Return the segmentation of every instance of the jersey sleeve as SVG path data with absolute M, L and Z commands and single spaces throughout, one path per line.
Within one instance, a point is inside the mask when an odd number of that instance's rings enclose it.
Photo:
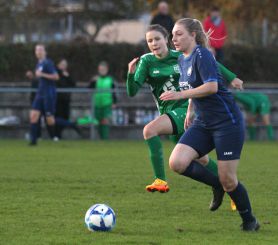
M 127 78 L 126 87 L 127 85 L 127 92 L 129 96 L 133 96 L 136 95 L 139 90 L 147 79 L 148 70 L 146 62 L 143 56 L 141 58 L 137 67 L 136 68 L 135 74 L 132 74 L 128 73 Z
M 220 72 L 224 78 L 228 83 L 230 83 L 237 77 L 236 74 L 235 74 L 231 71 L 225 67 L 225 66 L 218 62 L 217 61 L 217 65 L 220 71 Z
M 214 81 L 218 82 L 217 67 L 215 59 L 211 53 L 211 52 L 206 49 L 203 49 L 199 51 L 196 57 L 196 61 L 199 73 L 204 84 L 205 83 L 210 82 L 214 82 Z

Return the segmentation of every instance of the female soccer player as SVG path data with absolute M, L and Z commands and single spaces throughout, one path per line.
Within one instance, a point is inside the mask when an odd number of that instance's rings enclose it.
M 178 92 L 179 88 L 178 80 L 180 75 L 177 60 L 181 53 L 168 48 L 168 33 L 161 25 L 151 25 L 147 31 L 146 38 L 151 53 L 146 54 L 142 56 L 136 70 L 136 63 L 140 58 L 135 58 L 130 62 L 128 67 L 127 92 L 129 96 L 134 96 L 138 91 L 142 85 L 146 82 L 150 85 L 160 113 L 161 115 L 156 119 L 152 121 L 144 127 L 143 134 L 149 148 L 150 156 L 156 179 L 153 184 L 146 186 L 146 189 L 151 192 L 157 191 L 164 192 L 169 191 L 169 187 L 166 181 L 162 148 L 160 135 L 181 135 L 184 131 L 184 121 L 187 109 L 188 100 L 176 101 L 163 101 L 158 98 L 162 93 L 169 90 Z M 224 192 L 222 190 L 213 189 L 214 194 L 214 198 L 209 208 L 214 212 L 221 204 Z M 205 165 L 210 170 L 217 175 L 217 164 L 206 156 L 198 161 Z M 236 80 L 235 87 L 242 88 L 242 84 L 238 84 Z M 195 179 L 193 176 L 189 176 Z
M 202 24 L 196 19 L 185 18 L 177 21 L 173 29 L 173 42 L 177 50 L 183 52 L 183 56 L 179 57 L 179 66 L 181 71 L 180 84 L 185 89 L 182 91 L 168 91 L 163 93 L 159 98 L 164 101 L 178 101 L 190 98 L 190 100 L 185 122 L 186 127 L 190 126 L 175 147 L 170 157 L 169 164 L 171 169 L 178 173 L 189 177 L 193 171 L 200 181 L 205 181 L 215 188 L 222 186 L 235 203 L 243 222 L 241 227 L 245 231 L 255 231 L 259 229 L 259 224 L 253 214 L 247 192 L 243 185 L 238 181 L 236 171 L 239 161 L 244 139 L 244 124 L 242 115 L 231 94 L 223 85 L 223 81 L 221 76 L 218 71 L 215 59 L 207 48 L 207 36 L 203 29 Z M 199 167 L 195 160 L 207 154 L 215 148 L 216 149 L 218 164 L 219 179 L 205 169 Z M 192 124 L 191 123 L 192 106 L 194 105 L 196 116 Z

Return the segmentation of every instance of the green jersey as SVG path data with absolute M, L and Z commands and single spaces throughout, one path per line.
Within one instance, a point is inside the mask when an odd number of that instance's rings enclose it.
M 96 107 L 100 107 L 111 106 L 113 102 L 112 92 L 111 90 L 113 86 L 113 81 L 112 77 L 108 76 L 101 77 L 101 76 L 97 79 L 96 84 L 96 93 L 94 97 L 94 102 Z
M 174 110 L 174 109 L 182 107 L 188 107 L 188 100 L 170 101 L 161 101 L 159 98 L 162 93 L 170 90 L 175 91 L 179 91 L 179 80 L 180 74 L 178 64 L 178 57 L 183 53 L 170 49 L 168 55 L 161 59 L 157 58 L 154 54 L 148 53 L 142 56 L 136 70 L 135 74 L 128 73 L 127 84 L 127 91 L 129 96 L 134 96 L 142 86 L 145 83 L 149 84 L 151 88 L 155 101 L 159 110 L 160 114 L 164 114 Z M 218 67 L 220 71 L 224 78 L 230 83 L 237 76 L 230 71 L 224 66 L 217 62 Z
M 180 78 L 179 68 L 177 62 L 178 56 L 181 54 L 178 52 L 170 49 L 167 56 L 161 59 L 157 58 L 154 54 L 148 53 L 142 56 L 136 70 L 135 74 L 128 74 L 127 87 L 129 96 L 135 95 L 140 87 L 146 82 L 150 87 L 152 92 L 160 114 L 164 114 L 177 108 L 182 107 L 188 107 L 188 100 L 170 101 L 163 101 L 159 99 L 160 95 L 166 91 L 179 91 L 179 76 Z M 132 86 L 131 82 L 136 84 L 136 91 L 132 91 Z

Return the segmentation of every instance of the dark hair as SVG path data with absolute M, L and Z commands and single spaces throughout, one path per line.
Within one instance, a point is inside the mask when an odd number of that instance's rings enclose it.
M 173 46 L 171 38 L 170 40 L 170 35 L 168 31 L 162 26 L 159 24 L 152 24 L 154 25 L 150 25 L 147 29 L 146 33 L 152 31 L 157 31 L 161 33 L 168 42 L 168 47 L 172 48 Z
M 154 25 L 150 25 L 147 29 L 146 33 L 152 31 L 156 31 L 160 32 L 167 40 L 169 38 L 169 34 L 167 30 L 162 26 L 158 24 L 152 24 Z
M 100 66 L 104 66 L 109 67 L 109 65 L 107 61 L 102 61 L 97 65 Z
M 202 23 L 199 20 L 190 18 L 184 18 L 177 21 L 176 24 L 182 24 L 186 30 L 190 33 L 194 33 L 193 32 L 196 34 L 195 39 L 195 40 L 197 44 L 203 46 L 201 47 L 209 48 L 209 37 L 210 33 L 206 33 L 204 30 Z

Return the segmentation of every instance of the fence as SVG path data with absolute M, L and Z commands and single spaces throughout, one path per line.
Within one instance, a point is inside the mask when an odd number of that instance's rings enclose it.
M 126 90 L 124 87 L 120 87 L 115 90 L 118 99 L 117 106 L 113 111 L 112 120 L 112 128 L 114 128 L 114 138 L 127 138 L 131 139 L 138 138 L 142 138 L 142 129 L 144 125 L 158 116 L 158 114 L 155 103 L 153 101 L 150 90 L 148 88 L 144 88 L 133 98 L 129 98 L 126 94 Z M 1 87 L 0 92 L 1 96 L 0 101 L 0 117 L 15 116 L 21 119 L 21 123 L 17 126 L 6 127 L 4 126 L 0 127 L 1 138 L 5 137 L 23 137 L 24 130 L 28 130 L 29 120 L 28 115 L 30 108 L 29 94 L 35 90 L 23 87 Z M 72 93 L 72 106 L 71 115 L 74 120 L 85 115 L 94 115 L 94 108 L 93 103 L 91 103 L 95 90 L 86 88 L 75 88 L 71 89 L 58 89 L 58 93 Z M 268 95 L 272 103 L 272 119 L 274 127 L 276 131 L 276 136 L 278 133 L 278 88 L 249 88 L 244 91 L 247 92 L 260 92 Z M 91 139 L 96 139 L 97 135 L 95 131 L 95 125 L 91 124 L 89 127 L 85 127 L 84 130 L 87 130 Z M 9 135 L 7 131 L 10 131 Z

